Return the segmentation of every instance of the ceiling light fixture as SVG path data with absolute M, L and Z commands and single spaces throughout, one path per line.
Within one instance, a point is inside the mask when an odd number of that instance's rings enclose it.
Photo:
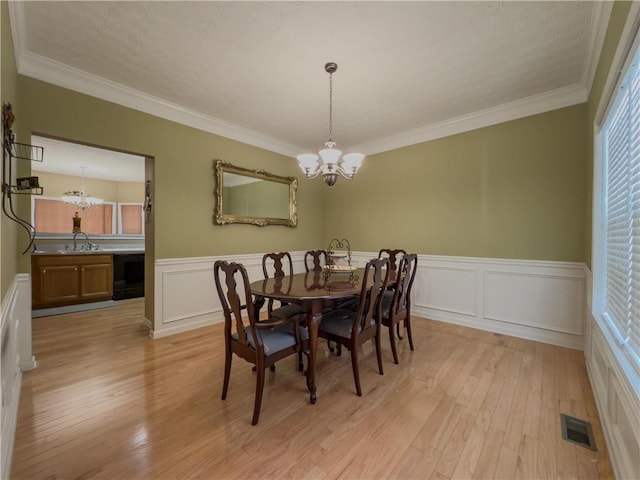
M 333 74 L 337 69 L 337 64 L 333 62 L 325 63 L 325 70 L 329 75 L 329 133 L 328 140 L 325 144 L 326 148 L 319 151 L 319 155 L 309 153 L 298 155 L 297 158 L 300 167 L 308 179 L 312 179 L 322 174 L 326 184 L 330 187 L 336 183 L 339 174 L 348 179 L 353 179 L 361 165 L 365 155 L 358 153 L 352 153 L 342 156 L 342 152 L 335 148 L 336 144 L 332 138 L 332 96 L 333 92 L 332 83 L 332 78 Z M 318 158 L 322 158 L 322 163 L 318 164 Z
M 85 181 L 85 175 L 84 173 L 87 167 L 81 165 L 82 173 L 82 182 L 80 191 L 75 190 L 66 192 L 62 198 L 65 203 L 73 205 L 83 210 L 99 205 L 103 203 L 103 199 L 88 196 L 86 192 Z

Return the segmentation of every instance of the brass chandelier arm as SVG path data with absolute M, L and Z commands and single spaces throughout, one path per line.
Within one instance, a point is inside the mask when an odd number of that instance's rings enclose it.
M 349 173 L 345 171 L 342 167 L 338 166 L 333 169 L 331 169 L 324 165 L 319 165 L 315 172 L 309 172 L 309 169 L 305 169 L 305 175 L 307 179 L 314 179 L 321 175 L 329 174 L 338 173 L 347 180 L 351 180 L 355 177 L 355 173 Z

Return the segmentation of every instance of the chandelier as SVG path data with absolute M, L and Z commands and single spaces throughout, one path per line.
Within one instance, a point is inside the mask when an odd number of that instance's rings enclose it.
M 306 153 L 297 156 L 298 163 L 307 178 L 312 179 L 322 174 L 326 184 L 330 187 L 336 183 L 339 174 L 348 179 L 353 179 L 361 165 L 365 155 L 358 153 L 350 153 L 343 156 L 341 151 L 335 148 L 336 144 L 332 138 L 332 78 L 333 74 L 337 69 L 337 64 L 333 62 L 325 63 L 325 70 L 329 75 L 329 131 L 328 140 L 325 144 L 326 148 L 319 151 L 318 154 Z M 317 163 L 320 157 L 321 163 Z
M 99 205 L 103 203 L 103 199 L 88 196 L 86 192 L 85 181 L 85 173 L 86 167 L 81 166 L 82 172 L 82 182 L 80 191 L 76 190 L 66 192 L 62 198 L 65 203 L 73 205 L 83 210 Z

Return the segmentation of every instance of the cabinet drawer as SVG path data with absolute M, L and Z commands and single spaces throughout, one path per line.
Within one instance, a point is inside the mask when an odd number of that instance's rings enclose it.
M 112 254 L 81 254 L 77 255 L 71 254 L 61 254 L 59 255 L 38 255 L 32 257 L 32 262 L 40 266 L 63 265 L 76 265 L 97 264 L 112 263 Z

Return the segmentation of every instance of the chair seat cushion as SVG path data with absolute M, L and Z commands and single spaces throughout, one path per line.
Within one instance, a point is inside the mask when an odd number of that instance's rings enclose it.
M 357 313 L 351 310 L 335 310 L 324 315 L 321 321 L 319 329 L 323 332 L 344 338 L 351 338 L 353 325 Z M 371 319 L 371 325 L 375 327 L 375 319 Z M 361 331 L 360 326 L 357 331 Z
M 348 297 L 337 301 L 335 307 L 337 309 L 347 309 L 355 311 L 358 308 L 360 300 L 358 296 L 351 296 L 353 297 Z
M 342 309 L 338 310 L 334 310 L 323 315 L 319 328 L 321 332 L 323 332 L 345 338 L 350 338 L 356 312 L 349 310 Z
M 264 348 L 265 355 L 271 355 L 280 351 L 296 345 L 296 340 L 294 330 L 295 326 L 292 322 L 288 322 L 280 326 L 273 328 L 259 328 L 257 331 L 261 337 Z M 246 327 L 245 331 L 248 343 L 254 350 L 256 348 L 253 336 L 250 327 Z M 309 336 L 306 328 L 300 327 L 301 338 L 303 342 L 308 341 Z M 237 333 L 233 333 L 232 337 L 237 340 L 238 338 Z
M 389 318 L 390 314 L 391 305 L 393 300 L 394 293 L 391 291 L 385 291 L 382 298 L 381 314 L 383 318 Z
M 273 309 L 270 316 L 277 318 L 287 318 L 292 317 L 299 314 L 305 313 L 305 310 L 298 305 L 294 304 L 289 304 Z

